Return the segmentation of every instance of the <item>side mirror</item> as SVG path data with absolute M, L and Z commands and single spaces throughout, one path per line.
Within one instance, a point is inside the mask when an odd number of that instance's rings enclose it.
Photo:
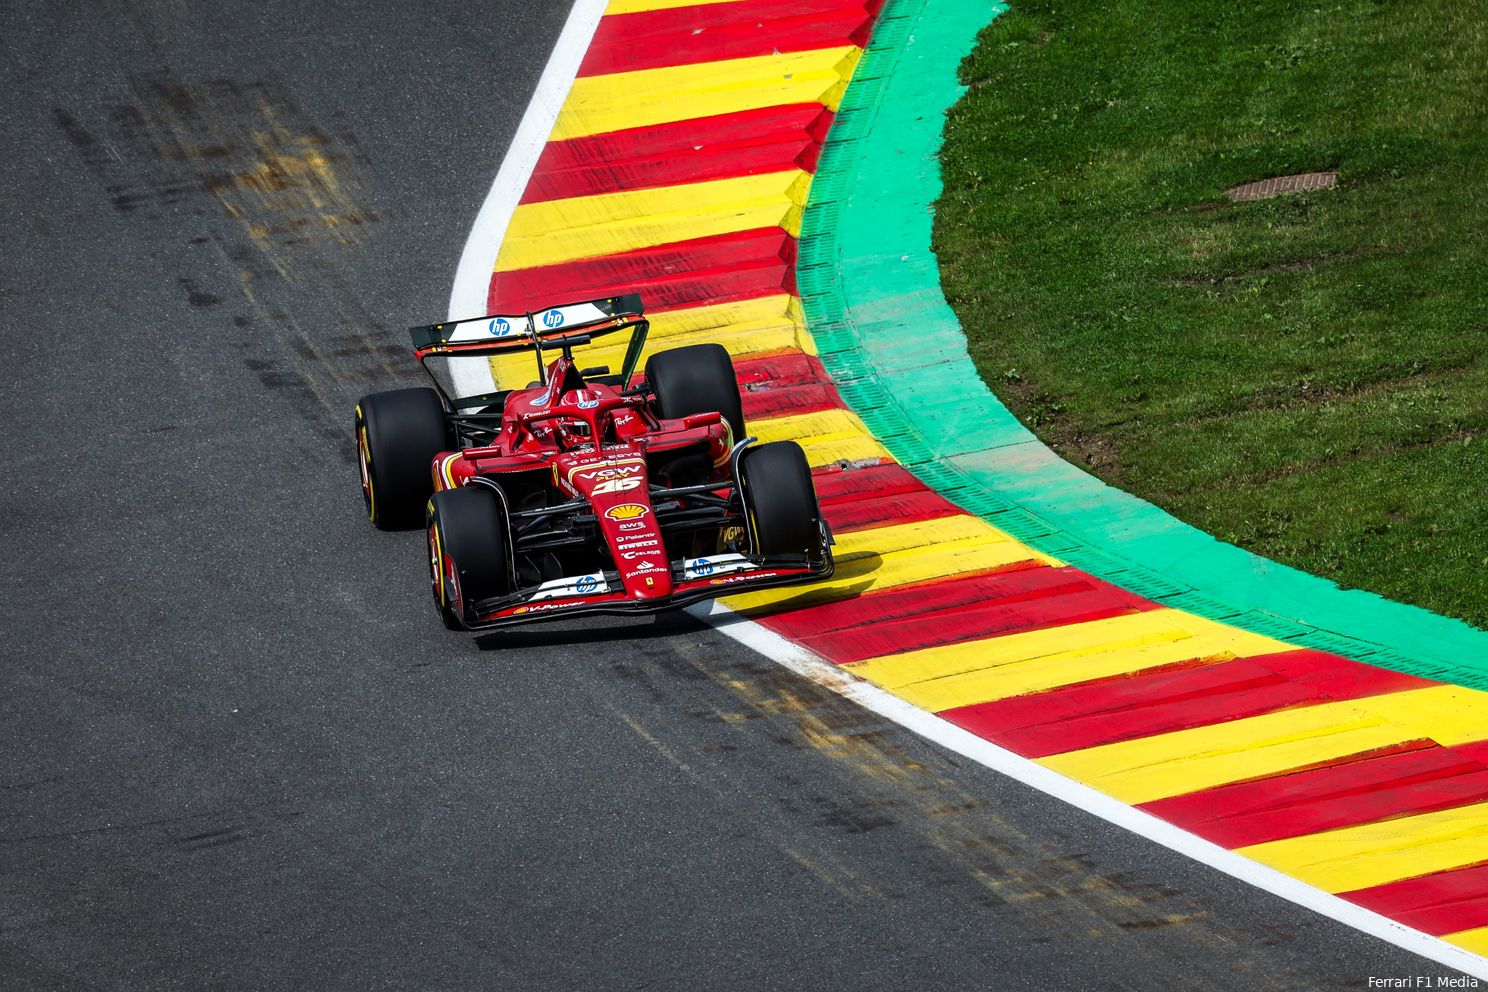
M 596 366 L 582 369 L 579 374 L 583 377 L 587 378 L 595 376 L 610 375 L 610 366 Z

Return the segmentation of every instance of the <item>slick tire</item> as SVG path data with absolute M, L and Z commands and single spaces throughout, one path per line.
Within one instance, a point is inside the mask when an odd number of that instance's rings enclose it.
M 808 464 L 803 451 L 794 441 L 769 443 L 746 449 L 739 460 L 739 483 L 755 540 L 754 553 L 759 556 L 805 554 L 814 561 L 822 555 L 823 542 L 819 508 Z
M 368 394 L 356 405 L 355 436 L 363 496 L 369 518 L 378 529 L 393 530 L 417 527 L 423 518 L 426 503 L 433 491 L 431 460 L 440 452 L 451 448 L 442 403 L 437 392 L 424 387 Z
M 700 413 L 719 412 L 728 425 L 736 442 L 743 438 L 745 425 L 737 382 L 730 356 L 722 346 L 715 344 L 701 344 L 663 351 L 654 355 L 647 361 L 645 377 L 656 397 L 657 411 L 662 418 L 675 419 Z
M 451 629 L 462 629 L 461 615 L 468 605 L 483 599 L 511 593 L 512 583 L 509 560 L 507 511 L 499 496 L 482 485 L 471 485 L 435 493 L 428 501 L 426 518 L 432 591 L 442 621 Z

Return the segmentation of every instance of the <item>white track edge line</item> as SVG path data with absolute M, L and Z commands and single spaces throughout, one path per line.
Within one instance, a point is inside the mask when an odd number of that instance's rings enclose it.
M 575 0 L 492 185 L 478 213 L 459 260 L 446 317 L 451 320 L 481 316 L 487 312 L 488 294 L 496 256 L 512 217 L 549 136 L 607 5 L 607 0 Z M 495 383 L 488 374 L 485 381 L 471 375 L 470 362 L 452 364 L 457 392 L 476 393 L 495 390 Z
M 760 654 L 955 753 L 1230 876 L 1399 947 L 1481 979 L 1488 980 L 1488 959 L 1395 921 L 1220 846 L 1001 747 L 846 672 L 821 657 L 714 601 L 689 607 L 686 611 Z
M 1205 865 L 1401 948 L 1483 980 L 1488 980 L 1488 959 L 1370 911 L 1212 843 L 996 745 L 849 674 L 806 649 L 713 601 L 689 607 L 684 611 L 776 663 L 953 752 Z M 449 320 L 484 313 L 496 253 L 604 11 L 607 0 L 576 0 L 462 252 L 449 304 Z

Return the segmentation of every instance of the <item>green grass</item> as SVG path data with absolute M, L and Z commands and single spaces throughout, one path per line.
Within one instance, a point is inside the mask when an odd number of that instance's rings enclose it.
M 970 90 L 950 115 L 934 241 L 945 285 L 984 379 L 1025 423 L 1066 457 L 1213 535 L 1305 570 L 1488 627 L 1488 4 L 1474 0 L 1328 4 L 1135 2 L 1075 5 L 1016 0 L 961 67 Z M 1223 189 L 1265 177 L 1333 169 L 1340 173 L 1338 189 L 1232 205 Z

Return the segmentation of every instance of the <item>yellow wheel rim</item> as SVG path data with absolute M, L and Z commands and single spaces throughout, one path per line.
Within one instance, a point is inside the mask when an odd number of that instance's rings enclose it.
M 358 426 L 358 460 L 360 477 L 368 514 L 370 519 L 376 521 L 375 492 L 370 469 L 371 459 L 365 423 Z

